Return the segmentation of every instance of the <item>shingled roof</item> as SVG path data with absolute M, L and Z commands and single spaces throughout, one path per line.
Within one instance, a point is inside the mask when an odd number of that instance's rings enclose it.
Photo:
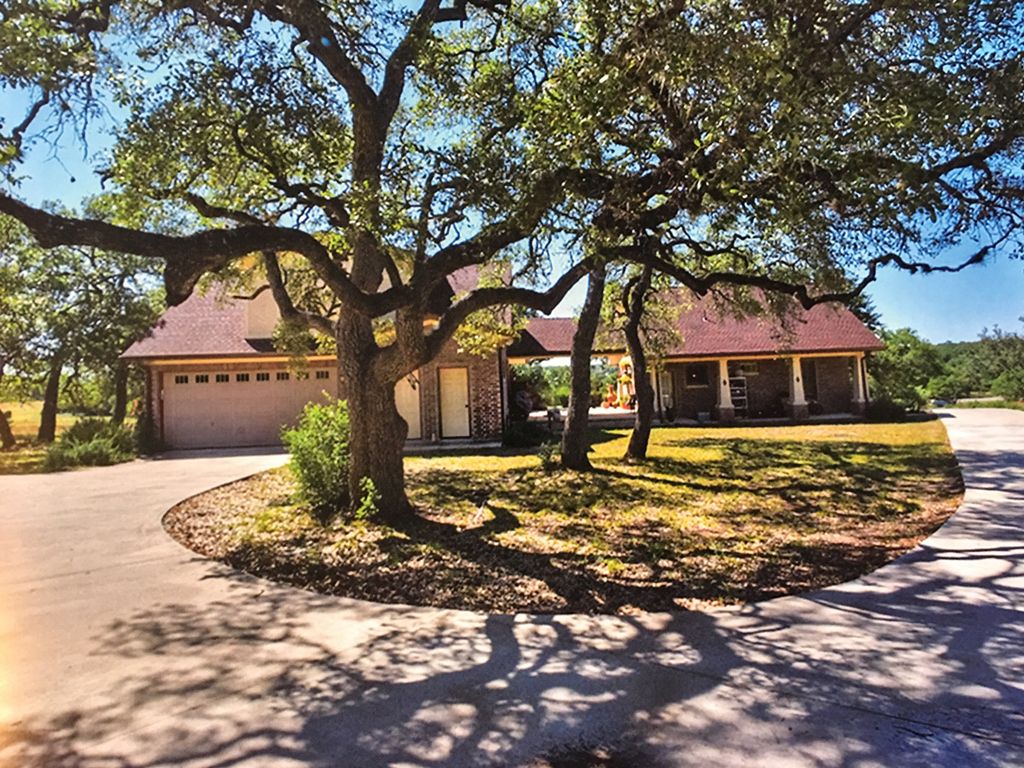
M 795 354 L 851 351 L 869 351 L 882 349 L 884 345 L 848 308 L 838 305 L 818 305 L 807 311 L 794 301 L 784 320 L 771 312 L 756 316 L 739 317 L 716 304 L 711 297 L 693 300 L 680 314 L 678 322 L 679 341 L 669 352 L 669 356 L 706 357 Z M 511 357 L 537 358 L 563 356 L 570 354 L 575 321 L 570 318 L 550 318 L 538 317 L 530 320 L 521 337 L 507 349 Z
M 121 355 L 122 359 L 135 360 L 157 358 L 250 356 L 278 354 L 269 338 L 246 338 L 247 326 L 246 299 L 223 298 L 218 290 L 212 289 L 203 294 L 196 291 L 179 305 L 168 308 L 147 335 L 132 345 Z M 428 302 L 428 310 L 439 315 L 447 307 L 454 295 L 474 289 L 479 281 L 478 271 L 474 266 L 454 272 L 433 294 Z

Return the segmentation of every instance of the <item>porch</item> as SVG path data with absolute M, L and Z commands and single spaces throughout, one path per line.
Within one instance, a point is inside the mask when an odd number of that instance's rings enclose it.
M 827 353 L 768 357 L 679 358 L 663 361 L 652 374 L 657 414 L 662 422 L 768 422 L 782 420 L 833 420 L 863 415 L 868 398 L 863 353 L 843 354 Z

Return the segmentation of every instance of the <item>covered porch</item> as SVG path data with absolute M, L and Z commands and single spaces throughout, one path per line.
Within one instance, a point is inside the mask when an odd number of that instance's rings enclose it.
M 798 421 L 848 417 L 863 415 L 869 396 L 866 379 L 863 352 L 769 356 L 671 358 L 661 362 L 652 373 L 658 419 L 664 422 L 732 422 L 788 419 Z M 623 358 L 619 365 L 628 365 L 628 358 Z

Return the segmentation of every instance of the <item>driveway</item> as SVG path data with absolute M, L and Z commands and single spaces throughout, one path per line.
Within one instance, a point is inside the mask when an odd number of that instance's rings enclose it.
M 52 476 L 0 477 L 0 764 L 15 766 L 227 766 L 231 765 L 432 766 L 520 765 L 551 748 L 627 743 L 620 766 L 974 766 L 1024 765 L 1024 412 L 966 409 L 943 414 L 969 486 L 964 505 L 951 521 L 912 553 L 863 579 L 811 594 L 716 612 L 634 617 L 513 617 L 369 604 L 273 586 L 194 556 L 166 537 L 159 524 L 162 512 L 186 495 L 281 462 L 277 455 L 183 457 Z

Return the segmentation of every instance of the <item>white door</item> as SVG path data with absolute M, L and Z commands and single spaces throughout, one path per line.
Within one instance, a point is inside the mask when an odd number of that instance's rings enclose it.
M 446 438 L 464 438 L 470 436 L 470 421 L 468 367 L 447 367 L 439 369 L 440 408 L 441 414 L 441 437 Z
M 396 405 L 399 413 L 408 425 L 408 439 L 419 439 L 421 435 L 421 414 L 419 381 L 418 376 L 414 374 L 399 381 L 395 389 Z
M 300 376 L 292 371 L 254 369 L 248 371 L 163 373 L 163 393 L 164 439 L 170 448 L 200 448 L 275 445 L 281 442 L 280 433 L 283 426 L 293 426 L 307 402 L 321 399 L 323 391 L 334 392 L 334 370 L 321 371 L 318 378 L 315 370 L 309 370 L 308 376 Z

